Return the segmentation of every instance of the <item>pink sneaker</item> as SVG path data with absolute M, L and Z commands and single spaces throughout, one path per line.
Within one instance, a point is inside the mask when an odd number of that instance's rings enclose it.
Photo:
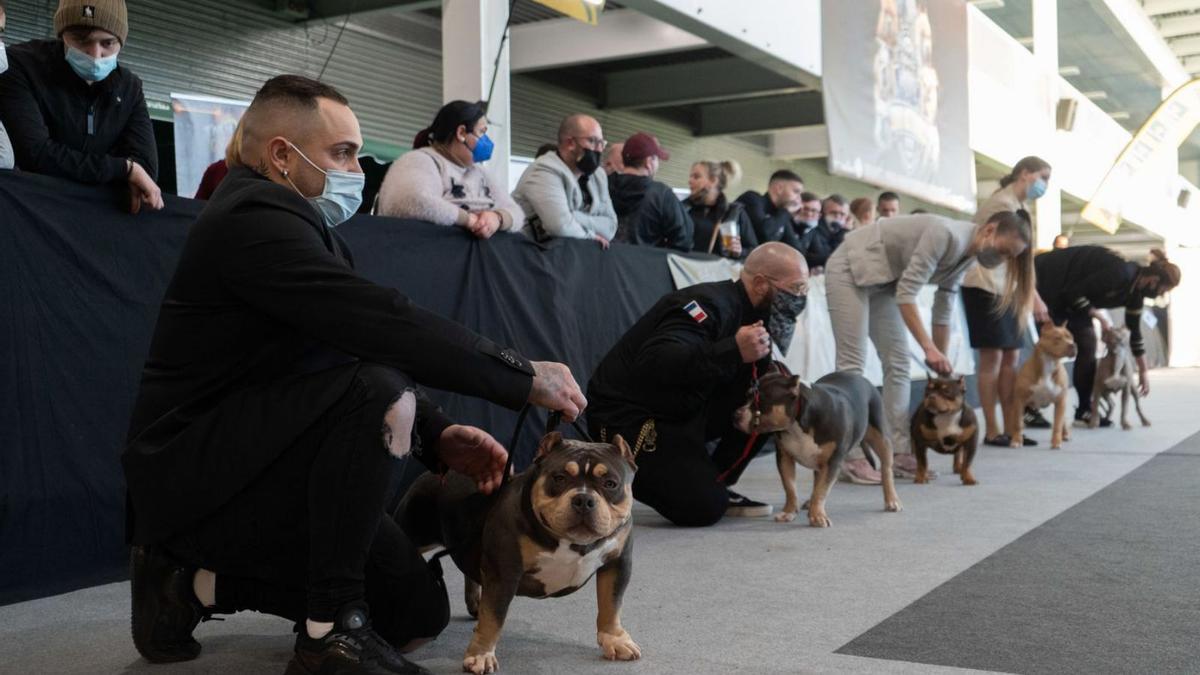
M 841 481 L 862 485 L 877 485 L 881 484 L 882 478 L 880 473 L 874 468 L 870 464 L 865 458 L 859 458 L 845 461 L 842 465 L 839 477 Z
M 893 462 L 893 474 L 896 478 L 909 479 L 915 478 L 917 470 L 917 461 L 915 455 L 911 453 L 904 453 L 902 454 L 895 454 Z M 930 480 L 936 479 L 939 475 L 931 468 L 927 468 L 927 475 Z

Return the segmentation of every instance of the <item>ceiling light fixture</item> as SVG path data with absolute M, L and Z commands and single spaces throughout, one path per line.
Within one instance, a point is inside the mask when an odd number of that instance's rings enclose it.
M 971 0 L 971 4 L 977 8 L 983 10 L 991 10 L 1004 8 L 1005 4 L 1004 0 Z
M 1110 117 L 1115 120 L 1126 120 L 1130 118 L 1130 113 L 1126 111 L 1119 111 L 1110 113 L 1109 114 Z
M 1091 100 L 1095 101 L 1102 100 L 1106 100 L 1108 96 L 1107 92 L 1102 90 L 1093 90 L 1095 91 L 1082 92 L 1083 96 Z
M 1068 77 L 1077 76 L 1081 74 L 1080 68 L 1076 66 L 1067 65 L 1069 66 L 1061 66 L 1059 69 L 1059 73 L 1061 76 Z

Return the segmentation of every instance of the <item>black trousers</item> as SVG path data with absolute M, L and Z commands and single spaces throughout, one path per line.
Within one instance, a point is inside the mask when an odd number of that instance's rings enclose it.
M 748 436 L 731 428 L 731 411 L 724 415 L 711 415 L 686 424 L 656 422 L 657 442 L 653 451 L 643 449 L 635 458 L 638 468 L 633 485 L 633 497 L 652 508 L 675 525 L 699 527 L 712 525 L 723 517 L 728 505 L 727 486 L 735 484 L 749 462 L 761 451 L 768 437 L 759 437 L 746 454 Z M 589 434 L 598 439 L 603 427 L 609 439 L 619 432 L 633 447 L 641 427 L 623 427 L 606 426 L 602 420 L 589 420 Z M 709 455 L 708 440 L 717 440 L 716 450 Z
M 1052 311 L 1051 315 L 1056 324 L 1066 320 L 1068 329 L 1072 335 L 1077 347 L 1077 355 L 1074 362 L 1072 380 L 1079 399 L 1076 417 L 1091 411 L 1096 365 L 1097 338 L 1092 318 L 1088 313 L 1073 312 L 1069 313 Z
M 384 413 L 413 384 L 405 375 L 384 366 L 357 363 L 344 366 L 357 371 L 347 392 L 318 419 L 310 421 L 304 434 L 245 489 L 211 516 L 167 542 L 168 550 L 189 563 L 217 573 L 217 604 L 221 611 L 257 610 L 295 620 L 332 621 L 341 605 L 366 599 L 376 631 L 397 647 L 417 638 L 435 637 L 449 621 L 448 600 L 440 576 L 430 572 L 419 552 L 384 512 L 389 480 L 400 463 L 387 452 L 382 435 Z M 263 396 L 287 395 L 267 388 Z

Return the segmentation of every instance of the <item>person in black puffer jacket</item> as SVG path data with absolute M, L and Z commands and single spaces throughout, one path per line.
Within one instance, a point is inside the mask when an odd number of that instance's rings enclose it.
M 652 135 L 639 131 L 624 143 L 622 157 L 625 167 L 618 173 L 609 176 L 610 195 L 618 217 L 618 228 L 615 241 L 674 249 L 686 252 L 692 250 L 693 236 L 692 221 L 670 187 L 653 179 L 661 161 L 669 159 L 670 155 Z
M 689 177 L 689 188 L 692 194 L 682 202 L 692 220 L 694 231 L 693 250 L 735 259 L 742 260 L 758 245 L 755 229 L 742 203 L 728 201 L 724 191 L 728 184 L 736 181 L 740 174 L 740 168 L 734 161 L 700 161 L 693 164 Z M 718 226 L 729 220 L 738 224 L 738 235 L 732 239 L 730 248 L 724 247 L 724 238 L 720 236 Z

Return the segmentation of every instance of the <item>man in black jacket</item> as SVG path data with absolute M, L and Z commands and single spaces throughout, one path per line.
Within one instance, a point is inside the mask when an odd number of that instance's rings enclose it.
M 58 39 L 32 41 L 8 48 L 10 68 L 0 79 L 0 118 L 12 141 L 17 167 L 27 171 L 63 177 L 84 183 L 128 185 L 131 211 L 137 213 L 142 206 L 157 210 L 163 207 L 161 191 L 155 182 L 157 171 L 157 151 L 140 79 L 116 61 L 127 36 L 127 16 L 124 0 L 61 0 L 53 21 Z
M 736 201 L 743 204 L 755 229 L 759 243 L 780 241 L 801 252 L 805 250 L 805 244 L 800 239 L 795 230 L 793 216 L 799 211 L 804 185 L 802 178 L 790 170 L 782 169 L 774 172 L 770 178 L 767 191 L 765 195 L 750 191 L 743 193 Z
M 765 437 L 749 446 L 749 437 L 732 428 L 732 414 L 744 402 L 755 363 L 761 375 L 770 364 L 771 338 L 781 345 L 790 345 L 791 332 L 807 294 L 807 272 L 802 255 L 784 244 L 774 242 L 758 246 L 747 258 L 739 281 L 699 284 L 667 294 L 630 329 L 604 358 L 589 381 L 589 424 L 593 437 L 610 438 L 619 433 L 633 445 L 638 469 L 633 486 L 634 497 L 655 509 L 672 523 L 685 526 L 708 526 L 727 515 L 769 516 L 770 507 L 728 490 L 765 442 Z M 710 458 L 705 444 L 718 439 L 718 446 Z
M 670 155 L 652 135 L 639 131 L 624 142 L 622 153 L 623 167 L 616 173 L 609 175 L 609 191 L 618 219 L 618 230 L 615 240 L 685 251 L 691 251 L 693 240 L 693 224 L 683 205 L 670 187 L 653 179 L 661 161 L 669 160 Z
M 1152 251 L 1152 262 L 1144 267 L 1126 260 L 1113 250 L 1101 246 L 1074 246 L 1043 253 L 1035 257 L 1037 291 L 1055 324 L 1065 322 L 1076 342 L 1078 353 L 1073 369 L 1073 383 L 1079 399 L 1074 421 L 1081 426 L 1088 425 L 1096 411 L 1091 410 L 1096 364 L 1096 337 L 1092 319 L 1100 321 L 1103 328 L 1108 328 L 1108 319 L 1099 309 L 1124 307 L 1125 323 L 1130 332 L 1131 351 L 1136 358 L 1142 395 L 1149 395 L 1149 377 L 1141 325 L 1145 299 L 1155 298 L 1173 289 L 1180 282 L 1180 270 L 1159 250 Z M 1110 426 L 1112 421 L 1101 419 L 1101 426 Z
M 444 588 L 390 518 L 381 517 L 395 457 L 414 456 L 432 470 L 454 469 L 473 478 L 485 494 L 499 486 L 507 452 L 489 435 L 478 428 L 456 425 L 419 394 L 417 384 L 483 397 L 515 409 L 528 401 L 575 417 L 587 404 L 565 365 L 535 362 L 415 305 L 396 290 L 378 286 L 355 274 L 348 246 L 333 228 L 353 214 L 361 200 L 362 174 L 356 157 L 362 141 L 357 120 L 341 95 L 329 86 L 298 76 L 280 76 L 266 83 L 245 114 L 241 148 L 227 176 L 192 227 L 160 311 L 122 459 L 128 487 L 133 561 L 133 634 L 138 651 L 151 661 L 187 660 L 200 652 L 190 633 L 202 616 L 251 608 L 297 620 L 299 632 L 291 672 L 423 672 L 398 653 L 438 634 L 449 618 Z
M 843 241 L 846 233 L 845 224 L 849 214 L 847 199 L 836 193 L 825 198 L 822 203 L 822 214 L 820 220 L 808 239 L 805 256 L 809 269 L 815 274 L 822 271 L 828 259 Z

